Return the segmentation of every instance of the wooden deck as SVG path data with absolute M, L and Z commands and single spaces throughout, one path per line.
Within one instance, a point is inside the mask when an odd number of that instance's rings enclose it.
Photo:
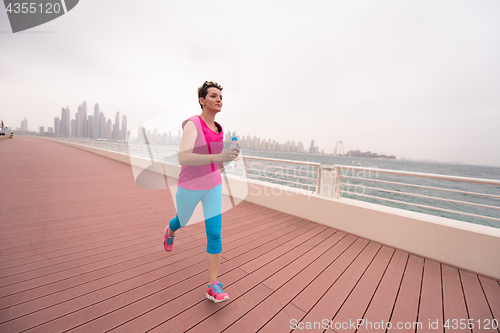
M 130 166 L 61 144 L 32 138 L 16 136 L 0 143 L 0 191 L 0 332 L 103 332 L 107 331 L 130 332 L 289 332 L 295 323 L 304 322 L 297 331 L 325 331 L 323 323 L 333 320 L 331 326 L 337 332 L 385 332 L 380 322 L 413 326 L 413 322 L 422 322 L 421 328 L 394 330 L 400 332 L 500 332 L 483 328 L 495 318 L 500 319 L 500 285 L 498 281 L 414 255 L 303 219 L 245 202 L 223 214 L 223 251 L 219 277 L 232 300 L 217 304 L 204 299 L 207 279 L 205 256 L 205 234 L 203 222 L 190 225 L 178 231 L 173 252 L 166 253 L 162 246 L 164 227 L 176 213 L 170 195 L 166 190 L 146 190 L 135 185 Z M 460 329 L 460 318 L 463 324 L 472 318 L 475 329 Z M 358 330 L 348 323 L 365 320 Z M 438 321 L 439 329 L 429 329 L 429 324 Z M 449 319 L 450 329 L 442 328 Z M 317 329 L 306 330 L 308 323 Z

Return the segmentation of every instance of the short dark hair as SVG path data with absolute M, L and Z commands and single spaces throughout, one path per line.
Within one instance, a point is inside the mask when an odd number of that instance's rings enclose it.
M 224 88 L 217 83 L 212 81 L 205 81 L 202 86 L 201 85 L 198 89 L 198 101 L 200 97 L 205 99 L 209 88 L 214 87 L 220 90 L 221 92 L 223 89 Z M 202 108 L 203 110 L 203 107 L 200 102 L 201 109 Z

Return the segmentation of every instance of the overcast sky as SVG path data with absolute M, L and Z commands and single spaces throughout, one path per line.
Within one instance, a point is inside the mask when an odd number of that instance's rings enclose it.
M 20 33 L 12 34 L 4 6 L 0 3 L 0 116 L 8 126 L 19 127 L 22 119 L 27 118 L 30 130 L 38 130 L 39 126 L 52 127 L 54 116 L 61 116 L 61 107 L 70 106 L 71 118 L 85 99 L 92 114 L 95 102 L 113 122 L 116 111 L 128 116 L 129 130 L 169 111 L 182 119 L 200 112 L 196 95 L 196 88 L 206 80 L 215 80 L 223 86 L 224 107 L 216 119 L 227 130 L 282 142 L 289 140 L 302 141 L 307 148 L 312 140 L 329 154 L 336 142 L 342 140 L 346 150 L 357 149 L 408 158 L 500 166 L 500 0 L 443 1 L 268 1 L 165 1 L 81 0 L 75 8 L 58 19 Z

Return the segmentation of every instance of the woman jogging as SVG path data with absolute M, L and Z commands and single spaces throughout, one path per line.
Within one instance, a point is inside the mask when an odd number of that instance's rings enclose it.
M 208 285 L 205 297 L 217 303 L 229 299 L 228 294 L 223 292 L 222 285 L 217 279 L 222 249 L 221 231 L 222 215 L 222 181 L 220 171 L 223 167 L 222 163 L 238 159 L 239 148 L 233 148 L 223 152 L 223 129 L 215 120 L 216 114 L 222 110 L 222 87 L 217 83 L 207 80 L 198 90 L 198 98 L 202 111 L 201 115 L 192 116 L 183 122 L 183 133 L 179 149 L 179 162 L 182 166 L 178 181 L 176 197 L 177 209 L 177 214 L 170 222 L 165 231 L 164 242 L 165 251 L 172 251 L 176 231 L 187 224 L 198 203 L 202 202 L 207 240 Z

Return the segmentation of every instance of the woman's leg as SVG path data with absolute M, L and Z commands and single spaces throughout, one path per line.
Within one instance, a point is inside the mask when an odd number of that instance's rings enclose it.
M 168 231 L 168 235 L 172 237 L 175 235 L 175 231 L 177 231 L 180 227 L 181 229 L 180 222 L 177 214 L 169 223 Z
M 177 215 L 169 222 L 168 231 L 169 236 L 173 237 L 178 229 L 185 226 L 188 222 L 192 215 L 203 194 L 208 191 L 204 191 L 188 190 L 177 186 L 176 199 L 177 211 Z
M 213 284 L 214 280 L 217 280 L 218 272 L 222 249 L 221 229 L 222 219 L 222 185 L 218 185 L 212 189 L 203 197 L 202 201 L 205 220 L 205 224 L 207 239 L 207 260 L 209 284 Z
M 208 274 L 208 276 L 209 284 L 212 285 L 217 278 L 218 274 L 218 271 L 220 263 L 221 253 L 215 254 L 211 254 L 207 253 Z

